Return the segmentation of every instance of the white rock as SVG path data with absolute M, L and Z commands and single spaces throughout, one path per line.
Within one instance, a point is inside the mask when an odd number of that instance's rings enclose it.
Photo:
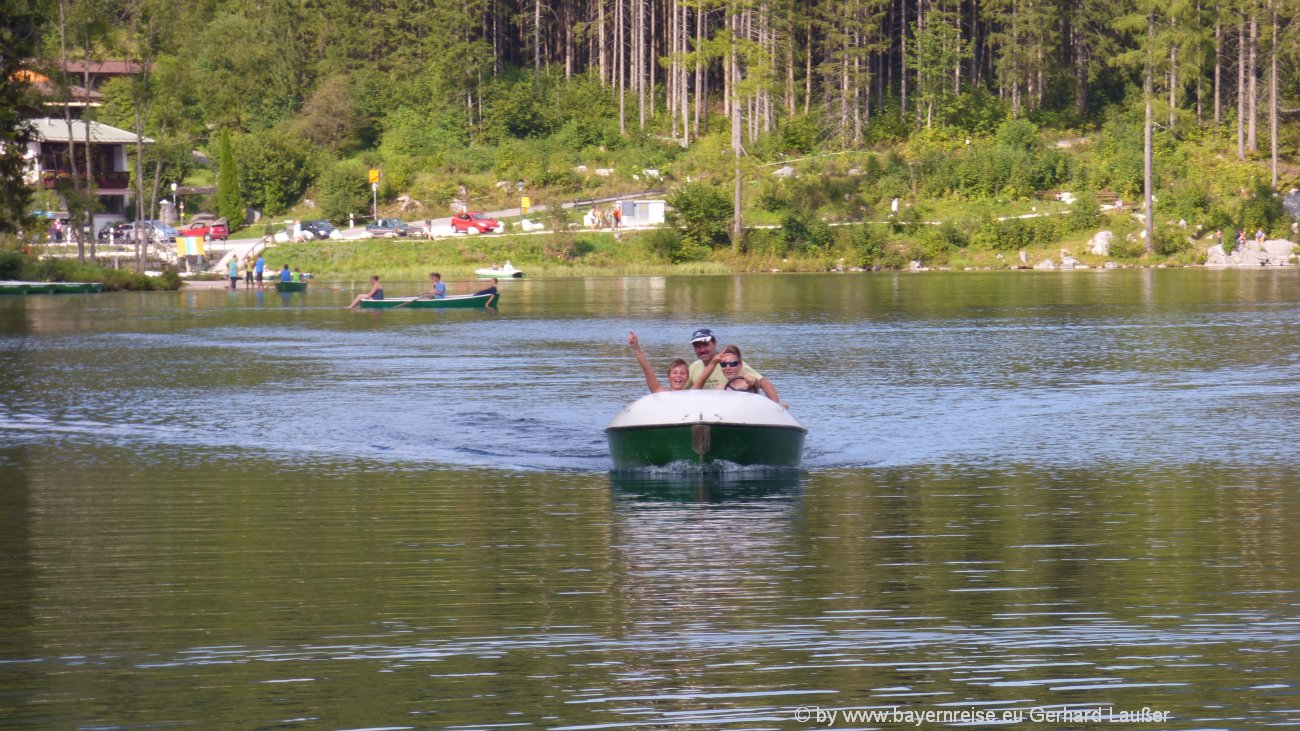
M 594 171 L 597 176 L 608 177 L 612 175 L 612 169 L 606 168 L 598 168 Z
M 1110 245 L 1114 237 L 1113 233 L 1109 231 L 1098 231 L 1088 242 L 1088 253 L 1101 256 L 1109 256 Z
M 771 174 L 774 176 L 784 178 L 790 178 L 795 176 L 795 172 L 792 166 L 787 165 L 778 169 Z
M 1034 266 L 1034 269 L 1039 270 L 1055 270 L 1057 267 L 1053 260 L 1049 258 L 1042 261 Z
M 574 168 L 574 172 L 584 174 L 588 172 L 588 167 L 584 165 L 579 165 Z

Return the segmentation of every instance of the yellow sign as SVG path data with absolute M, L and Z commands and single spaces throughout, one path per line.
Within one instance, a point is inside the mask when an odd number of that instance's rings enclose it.
M 530 207 L 531 203 L 530 197 L 524 195 L 521 199 L 521 213 L 526 215 Z
M 372 184 L 377 184 L 380 180 L 380 169 L 369 169 L 369 182 Z
M 205 251 L 205 244 L 204 237 L 200 236 L 176 236 L 177 256 L 204 255 Z

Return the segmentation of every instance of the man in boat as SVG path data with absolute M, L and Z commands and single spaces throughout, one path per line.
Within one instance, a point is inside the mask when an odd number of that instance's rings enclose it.
M 689 366 L 689 382 L 693 385 L 704 372 L 708 363 L 717 355 L 717 340 L 712 331 L 706 328 L 695 330 L 691 338 L 691 345 L 698 359 Z M 706 378 L 703 385 L 703 389 L 719 389 L 724 387 L 727 380 L 720 369 L 715 368 L 711 374 Z M 745 363 L 741 367 L 740 375 L 753 384 L 762 380 L 763 376 Z
M 489 307 L 495 305 L 498 293 L 498 279 L 494 277 L 490 281 L 491 283 L 489 287 L 478 291 L 474 293 L 475 296 L 482 295 L 493 295 L 484 303 L 484 307 Z
M 490 279 L 490 287 L 474 292 L 474 295 L 494 294 L 498 294 L 497 284 L 498 286 L 498 279 L 494 277 Z
M 289 282 L 293 281 L 292 275 L 288 263 L 284 264 L 279 276 L 281 282 Z
M 431 290 L 419 294 L 419 297 L 437 299 L 442 299 L 446 297 L 446 285 L 441 280 L 441 275 L 437 272 L 432 272 L 430 276 L 432 286 Z

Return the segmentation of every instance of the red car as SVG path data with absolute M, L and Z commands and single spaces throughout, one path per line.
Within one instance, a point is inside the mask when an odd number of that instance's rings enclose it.
M 225 218 L 214 220 L 192 220 L 189 226 L 179 231 L 178 236 L 191 236 L 204 237 L 210 240 L 226 240 L 228 236 L 228 226 Z
M 455 233 L 468 233 L 472 230 L 477 233 L 498 233 L 504 230 L 503 225 L 495 219 L 491 218 L 480 212 L 464 213 L 457 214 L 451 218 L 451 225 Z

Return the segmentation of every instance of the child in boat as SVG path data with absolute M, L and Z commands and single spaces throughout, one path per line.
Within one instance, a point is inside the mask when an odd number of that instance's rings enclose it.
M 634 332 L 629 332 L 628 343 L 632 349 L 642 369 L 650 393 L 658 393 L 665 390 L 672 391 L 684 390 L 689 382 L 688 367 L 685 361 L 681 359 L 676 359 L 670 363 L 667 375 L 668 386 L 666 388 L 658 379 L 646 357 L 639 346 L 639 341 Z
M 754 393 L 761 393 L 774 402 L 782 404 L 775 388 L 766 377 L 755 378 L 743 375 L 743 358 L 737 345 L 727 345 L 712 358 L 693 384 L 693 388 L 701 389 L 716 367 L 721 367 L 725 380 L 721 389 Z
M 355 298 L 349 307 L 355 310 L 363 299 L 371 299 L 380 300 L 384 299 L 383 289 L 380 283 L 380 277 L 376 275 L 370 276 L 371 284 L 371 288 L 367 293 L 359 295 Z

